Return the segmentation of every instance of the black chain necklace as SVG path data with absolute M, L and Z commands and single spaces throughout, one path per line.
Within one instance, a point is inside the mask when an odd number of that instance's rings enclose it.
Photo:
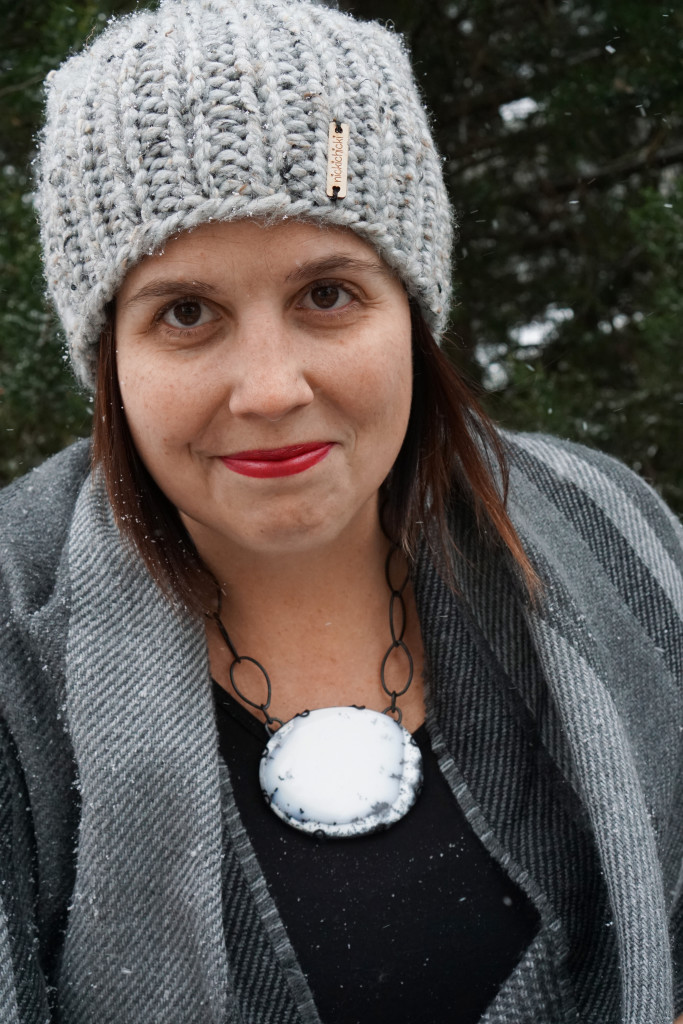
M 268 740 L 260 759 L 259 776 L 263 796 L 274 813 L 289 825 L 304 832 L 331 837 L 351 837 L 385 829 L 401 819 L 415 803 L 422 785 L 422 756 L 413 738 L 402 725 L 402 713 L 396 701 L 409 690 L 414 674 L 413 658 L 404 640 L 407 617 L 403 595 L 409 579 L 408 572 L 397 589 L 391 581 L 391 562 L 398 549 L 393 545 L 385 562 L 385 578 L 390 591 L 389 618 L 391 641 L 380 666 L 380 683 L 391 703 L 381 712 L 355 706 L 323 708 L 299 713 L 286 723 L 271 714 L 272 684 L 266 668 L 254 658 L 238 654 L 221 619 L 221 600 L 213 617 L 220 634 L 232 656 L 229 672 L 231 686 L 241 701 L 263 714 Z M 260 703 L 251 700 L 241 691 L 235 679 L 236 669 L 247 662 L 260 672 L 266 687 L 266 699 Z M 407 660 L 407 680 L 399 690 L 390 688 L 385 678 L 390 657 L 394 651 L 401 651 Z

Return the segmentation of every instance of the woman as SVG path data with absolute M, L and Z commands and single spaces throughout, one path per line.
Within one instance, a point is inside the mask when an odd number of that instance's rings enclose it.
M 384 29 L 299 0 L 173 0 L 120 21 L 51 76 L 38 198 L 49 287 L 65 328 L 76 373 L 96 393 L 92 450 L 76 444 L 2 495 L 1 851 L 0 983 L 7 1022 L 367 1021 L 668 1022 L 683 1005 L 682 973 L 676 966 L 683 825 L 680 766 L 683 561 L 680 527 L 649 489 L 611 459 L 547 438 L 503 436 L 487 421 L 435 345 L 448 312 L 451 226 L 440 166 L 400 40 Z

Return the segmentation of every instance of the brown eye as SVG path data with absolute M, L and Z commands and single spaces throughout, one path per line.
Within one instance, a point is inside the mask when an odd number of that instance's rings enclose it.
M 306 295 L 302 304 L 308 308 L 320 310 L 341 310 L 353 300 L 353 296 L 341 285 L 331 283 L 329 284 L 319 284 L 310 288 Z
M 195 302 L 184 302 L 178 304 L 172 308 L 171 313 L 176 320 L 183 326 L 187 327 L 196 325 L 201 317 L 201 307 L 199 303 Z
M 188 329 L 203 325 L 213 318 L 211 311 L 202 301 L 191 299 L 187 299 L 176 303 L 166 310 L 162 318 L 165 323 L 173 328 Z
M 320 308 L 327 309 L 334 307 L 339 299 L 340 291 L 339 287 L 332 285 L 314 287 L 311 292 L 311 296 L 314 304 Z

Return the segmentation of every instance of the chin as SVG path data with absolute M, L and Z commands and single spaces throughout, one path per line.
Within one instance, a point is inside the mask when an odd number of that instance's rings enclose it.
M 250 539 L 251 543 L 246 544 L 258 553 L 270 555 L 304 553 L 334 541 L 343 530 L 342 524 L 333 524 L 327 519 L 317 516 L 287 523 L 282 521 L 268 525 L 264 524 Z

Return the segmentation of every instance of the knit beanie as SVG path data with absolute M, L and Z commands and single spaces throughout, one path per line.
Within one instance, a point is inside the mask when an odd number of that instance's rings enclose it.
M 349 228 L 373 246 L 402 281 L 438 337 L 446 322 L 450 291 L 451 214 L 437 154 L 401 38 L 373 22 L 360 22 L 338 11 L 306 0 L 162 0 L 160 7 L 116 20 L 89 46 L 48 76 L 46 118 L 39 153 L 37 199 L 48 288 L 65 329 L 74 370 L 86 387 L 95 385 L 98 344 L 108 302 L 114 298 L 128 270 L 146 255 L 159 251 L 169 238 L 205 222 L 257 217 L 270 221 L 292 218 Z M 347 164 L 345 190 L 341 184 L 342 162 Z M 338 187 L 329 189 L 330 172 Z

